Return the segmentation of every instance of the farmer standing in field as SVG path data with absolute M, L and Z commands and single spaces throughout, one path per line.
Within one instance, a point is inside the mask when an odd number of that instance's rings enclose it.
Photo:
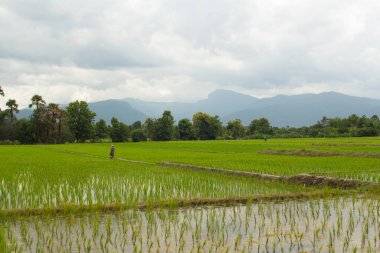
M 110 159 L 113 159 L 114 157 L 115 149 L 114 145 L 111 145 L 110 155 Z

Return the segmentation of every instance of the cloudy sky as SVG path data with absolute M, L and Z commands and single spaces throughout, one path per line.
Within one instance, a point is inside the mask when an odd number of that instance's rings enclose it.
M 259 97 L 266 97 L 282 94 L 316 93 L 326 91 L 335 91 L 353 95 L 380 98 L 380 0 L 220 0 L 212 1 L 160 0 L 67 0 L 63 1 L 49 0 L 0 0 L 0 83 L 6 94 L 6 98 L 0 98 L 0 106 L 9 98 L 15 98 L 21 107 L 26 106 L 33 94 L 40 94 L 48 102 L 63 103 L 77 99 L 92 101 L 114 98 L 132 97 L 155 101 L 193 101 L 204 98 L 215 89 L 229 89 Z

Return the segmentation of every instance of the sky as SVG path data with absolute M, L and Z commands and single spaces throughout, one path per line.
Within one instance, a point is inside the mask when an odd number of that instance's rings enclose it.
M 4 105 L 9 98 L 16 99 L 20 107 L 27 107 L 33 94 L 40 94 L 46 102 L 65 103 L 76 100 L 95 101 L 130 97 L 153 101 L 195 101 L 204 98 L 215 89 L 226 89 L 244 93 L 260 98 L 284 94 L 320 93 L 326 91 L 334 91 L 356 96 L 362 96 L 380 99 L 380 0 L 211 0 L 207 1 L 199 0 L 80 0 L 0 0 L 0 83 L 6 95 L 0 98 L 0 105 Z

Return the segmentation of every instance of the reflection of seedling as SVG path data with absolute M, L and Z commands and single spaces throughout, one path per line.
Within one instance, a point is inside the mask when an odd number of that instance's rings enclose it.
M 258 204 L 253 204 L 248 208 L 243 205 L 200 208 L 170 209 L 162 209 L 143 211 L 128 210 L 121 212 L 79 216 L 71 215 L 59 218 L 53 216 L 45 219 L 37 216 L 3 222 L 4 231 L 3 235 L 12 252 L 28 251 L 34 252 L 39 249 L 68 252 L 77 251 L 86 252 L 90 251 L 109 252 L 160 252 L 164 251 L 177 252 L 220 252 L 231 251 L 248 252 L 257 251 L 282 252 L 353 252 L 355 247 L 363 247 L 362 252 L 376 252 L 380 235 L 378 223 L 379 206 L 378 200 L 355 200 L 355 205 L 352 209 L 351 198 L 338 198 L 338 200 L 306 201 L 294 201 L 268 204 L 262 203 L 259 211 Z M 325 231 L 321 230 L 325 220 Z M 368 210 L 357 211 L 362 207 Z M 359 240 L 359 244 L 355 245 L 354 241 Z M 344 205 L 350 208 L 339 208 Z M 310 225 L 307 229 L 307 219 Z M 226 218 L 222 219 L 224 213 Z M 327 247 L 323 247 L 327 243 Z

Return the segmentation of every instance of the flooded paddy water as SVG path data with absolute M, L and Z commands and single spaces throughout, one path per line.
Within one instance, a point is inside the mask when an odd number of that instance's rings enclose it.
M 120 212 L 99 213 L 65 216 L 39 216 L 8 218 L 3 221 L 4 235 L 13 252 L 380 252 L 380 211 L 379 200 L 375 199 L 350 197 L 337 198 L 304 200 L 278 202 L 272 201 L 225 206 L 210 206 L 168 209 L 136 210 L 127 210 Z

